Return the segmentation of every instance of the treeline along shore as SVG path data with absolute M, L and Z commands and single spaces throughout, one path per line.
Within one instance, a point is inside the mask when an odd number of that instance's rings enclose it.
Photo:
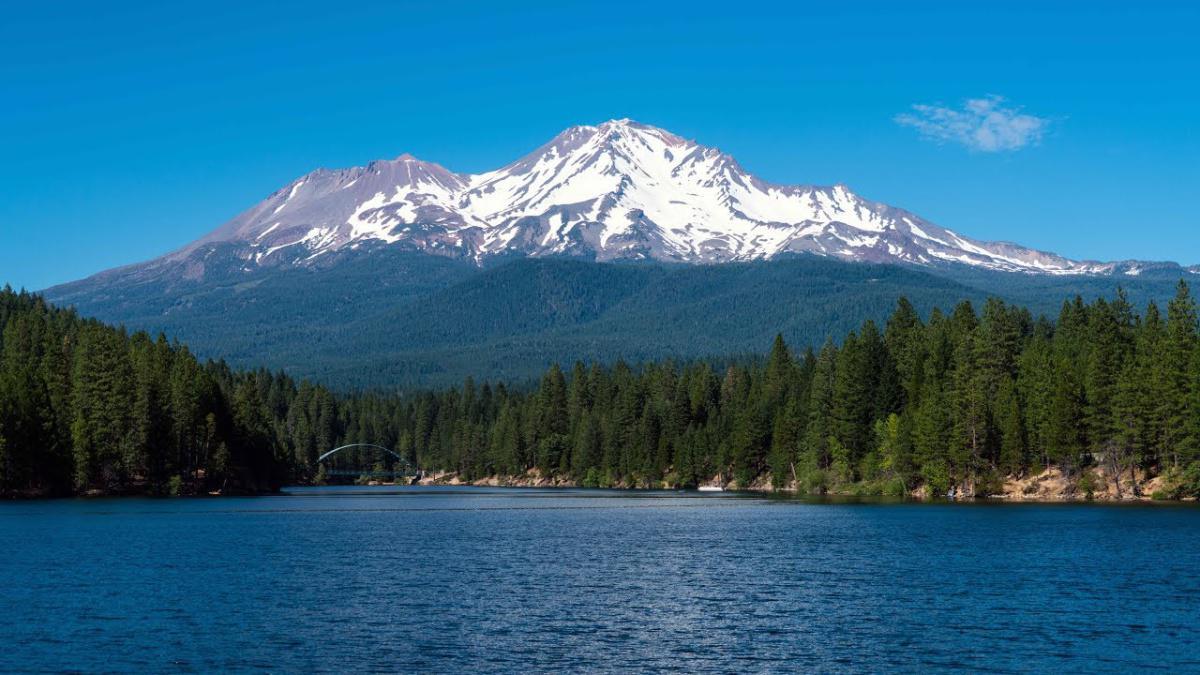
M 904 298 L 883 326 L 870 322 L 838 340 L 796 354 L 778 337 L 765 358 L 743 359 L 719 367 L 707 362 L 595 365 L 551 366 L 536 384 L 521 387 L 468 381 L 458 388 L 422 392 L 341 394 L 276 372 L 233 370 L 221 362 L 200 363 L 184 346 L 139 332 L 132 334 L 48 305 L 34 294 L 0 291 L 0 491 L 7 495 L 258 493 L 325 477 L 316 459 L 326 450 L 353 442 L 392 448 L 408 461 L 445 481 L 627 487 L 686 487 L 706 484 L 820 494 L 1040 498 L 1193 498 L 1200 493 L 1200 345 L 1196 304 L 1183 281 L 1164 311 L 1153 302 L 1139 312 L 1122 294 L 1087 304 L 1079 297 L 1066 301 L 1054 322 L 993 298 L 978 309 L 967 302 L 923 320 Z M 338 461 L 389 470 L 392 458 L 352 448 Z

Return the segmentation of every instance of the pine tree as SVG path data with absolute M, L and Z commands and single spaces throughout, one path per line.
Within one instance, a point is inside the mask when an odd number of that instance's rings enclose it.
M 886 325 L 885 338 L 888 352 L 892 359 L 905 397 L 898 403 L 915 406 L 918 402 L 924 376 L 925 344 L 924 334 L 925 328 L 915 310 L 907 298 L 901 297 L 897 302 L 897 306 Z
M 537 398 L 533 444 L 537 449 L 537 465 L 544 470 L 553 472 L 559 468 L 566 450 L 567 436 L 569 425 L 566 382 L 561 369 L 555 363 L 542 379 Z
M 815 365 L 810 394 L 809 419 L 806 430 L 802 460 L 806 473 L 829 467 L 830 459 L 828 445 L 828 440 L 834 433 L 835 385 L 837 374 L 836 349 L 831 340 L 827 340 L 818 357 Z
M 782 334 L 776 334 L 766 365 L 764 388 L 764 399 L 772 409 L 779 406 L 787 396 L 791 394 L 795 383 L 795 367 L 790 351 L 783 339 Z
M 598 469 L 602 459 L 602 450 L 600 430 L 594 415 L 588 412 L 584 412 L 580 421 L 573 450 L 571 454 L 572 462 L 572 474 L 578 479 L 584 478 L 590 470 Z
M 1184 449 L 1181 458 L 1182 462 L 1189 465 L 1200 462 L 1200 347 L 1192 349 L 1192 357 L 1187 398 L 1185 437 Z
M 846 339 L 837 357 L 833 391 L 833 437 L 837 438 L 840 446 L 845 452 L 851 465 L 855 465 L 872 444 L 873 434 L 872 417 L 874 398 L 875 373 L 871 373 L 871 362 L 864 344 L 853 331 Z
M 589 379 L 583 363 L 578 361 L 573 366 L 567 396 L 567 414 L 569 422 L 569 433 L 575 435 L 586 411 L 592 407 L 592 396 L 589 387 Z
M 1011 379 L 1005 379 L 1001 383 L 996 396 L 995 405 L 995 423 L 1000 436 L 998 467 L 1003 474 L 1016 474 L 1027 465 L 1026 446 L 1023 417 L 1016 382 Z
M 239 450 L 236 455 L 214 443 L 209 446 L 214 453 L 211 464 L 207 456 L 200 461 L 212 471 L 205 477 L 211 488 L 225 485 L 236 466 L 249 467 L 253 475 L 268 483 L 278 478 L 273 471 L 276 460 L 274 443 L 266 406 L 262 400 L 260 391 L 253 380 L 243 379 L 235 388 L 232 405 L 235 447 Z M 210 417 L 205 425 L 211 430 L 215 421 Z
M 1113 421 L 1114 441 L 1109 445 L 1110 461 L 1119 486 L 1120 476 L 1128 469 L 1132 481 L 1137 466 L 1146 464 L 1152 445 L 1149 429 L 1150 403 L 1147 393 L 1147 382 L 1135 358 L 1130 358 L 1123 365 L 1117 377 L 1113 402 Z
M 940 377 L 934 376 L 939 370 L 932 361 L 927 366 L 928 374 L 915 413 L 914 428 L 914 453 L 922 476 L 933 496 L 944 495 L 950 486 L 950 471 L 948 455 L 954 428 L 946 388 Z
M 992 374 L 988 372 L 981 360 L 980 337 L 975 330 L 962 332 L 955 347 L 950 386 L 953 404 L 951 415 L 953 433 L 948 450 L 948 459 L 956 475 L 964 479 L 983 468 L 988 449 L 989 431 L 989 394 L 988 389 Z
M 753 402 L 740 408 L 736 414 L 731 441 L 733 466 L 738 484 L 747 485 L 764 469 L 767 449 L 770 441 L 770 426 L 763 405 Z
M 492 471 L 501 475 L 516 475 L 530 468 L 523 463 L 522 458 L 520 423 L 516 407 L 511 404 L 507 404 L 502 408 L 492 433 L 489 454 L 489 460 L 484 464 Z
M 82 330 L 72 385 L 75 416 L 72 428 L 75 460 L 75 486 L 82 489 L 98 483 L 105 487 L 116 487 L 125 480 L 124 451 L 130 443 L 130 413 L 133 401 L 131 368 L 121 334 L 96 326 L 90 326 Z
M 1052 424 L 1050 413 L 1054 389 L 1054 372 L 1052 347 L 1047 329 L 1044 325 L 1037 329 L 1020 357 L 1017 384 L 1019 395 L 1025 406 L 1025 428 L 1028 445 L 1039 468 L 1044 468 L 1050 463 L 1049 450 L 1051 446 Z
M 1048 419 L 1051 432 L 1048 438 L 1048 455 L 1051 461 L 1064 466 L 1068 473 L 1076 471 L 1082 467 L 1086 441 L 1083 431 L 1084 416 L 1082 383 L 1078 380 L 1075 365 L 1064 355 L 1059 355 L 1053 362 L 1053 388 L 1049 404 Z
M 772 429 L 769 462 L 773 483 L 777 487 L 781 487 L 797 479 L 796 464 L 799 458 L 799 450 L 804 430 L 802 412 L 798 398 L 793 398 L 776 414 Z
M 1179 467 L 1182 460 L 1195 455 L 1195 448 L 1190 447 L 1190 436 L 1187 431 L 1191 423 L 1188 413 L 1191 389 L 1190 372 L 1197 339 L 1197 309 L 1186 282 L 1180 279 L 1175 298 L 1169 303 L 1165 340 L 1162 349 L 1161 365 L 1162 371 L 1162 397 L 1160 401 L 1160 415 L 1164 424 L 1164 450 L 1169 454 L 1172 466 Z
M 1143 378 L 1138 409 L 1143 411 L 1140 421 L 1143 428 L 1145 450 L 1143 460 L 1147 469 L 1152 464 L 1157 464 L 1170 455 L 1167 441 L 1165 400 L 1168 395 L 1169 384 L 1165 359 L 1162 358 L 1165 340 L 1165 328 L 1157 305 L 1152 300 L 1147 307 L 1137 340 L 1137 377 Z
M 1118 314 L 1114 308 L 1101 298 L 1094 306 L 1089 314 L 1089 347 L 1084 386 L 1086 398 L 1085 413 L 1088 435 L 1093 451 L 1098 452 L 1111 451 L 1117 435 L 1115 425 L 1117 418 L 1114 412 L 1114 402 L 1116 397 L 1117 379 L 1122 369 L 1125 356 Z
M 7 441 L 8 428 L 12 423 L 15 416 L 12 409 L 10 387 L 5 376 L 0 374 L 0 495 L 15 488 L 13 477 L 13 458 Z

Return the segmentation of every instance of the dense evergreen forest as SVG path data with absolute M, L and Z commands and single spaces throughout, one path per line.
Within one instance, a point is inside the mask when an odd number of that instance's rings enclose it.
M 140 333 L 131 335 L 95 321 L 80 319 L 74 312 L 50 307 L 40 297 L 4 288 L 0 298 L 0 494 L 57 495 L 95 492 L 194 493 L 215 490 L 258 492 L 271 489 L 289 478 L 290 461 L 280 448 L 276 424 L 260 395 L 262 389 L 254 374 L 236 373 L 219 363 L 200 364 L 185 347 Z
M 778 337 L 766 358 L 730 362 L 574 365 L 568 373 L 553 365 L 535 385 L 474 384 L 439 391 L 343 394 L 275 372 L 235 372 L 221 362 L 201 364 L 183 346 L 110 327 L 49 306 L 36 295 L 0 292 L 0 489 L 15 494 L 65 494 L 89 491 L 188 492 L 258 490 L 317 477 L 317 454 L 341 443 L 366 442 L 393 448 L 423 469 L 454 472 L 463 479 L 538 474 L 596 486 L 696 485 L 717 476 L 744 485 L 769 479 L 775 486 L 817 492 L 989 494 L 1003 478 L 1056 466 L 1077 479 L 1101 462 L 1113 473 L 1169 475 L 1167 497 L 1200 494 L 1200 348 L 1196 304 L 1182 281 L 1164 314 L 1152 301 L 1140 315 L 1122 293 L 1087 304 L 1078 297 L 1064 303 L 1055 322 L 992 298 L 977 309 L 964 301 L 947 314 L 935 309 L 925 321 L 904 298 L 882 327 L 869 320 L 838 342 L 796 354 Z M 346 461 L 387 463 L 387 458 L 347 457 Z
M 130 267 L 45 291 L 49 302 L 113 324 L 179 339 L 201 358 L 225 358 L 234 368 L 281 370 L 299 379 L 311 379 L 338 389 L 446 388 L 461 385 L 467 376 L 494 382 L 535 381 L 552 363 L 602 363 L 708 359 L 763 352 L 777 333 L 792 345 L 820 345 L 827 335 L 839 339 L 869 318 L 882 325 L 902 295 L 926 318 L 934 307 L 948 308 L 965 299 L 980 307 L 992 295 L 1040 314 L 1056 315 L 1063 297 L 1110 297 L 1121 283 L 1135 305 L 1168 301 L 1182 272 L 1177 266 L 1148 266 L 1135 276 L 1036 275 L 982 270 L 953 265 L 926 267 L 850 262 L 808 255 L 753 262 L 698 265 L 590 261 L 555 257 L 494 261 L 481 268 L 471 262 L 385 248 L 322 255 L 314 267 L 270 267 L 247 271 L 242 264 L 221 266 L 206 259 L 202 277 L 171 277 L 168 284 L 150 283 Z

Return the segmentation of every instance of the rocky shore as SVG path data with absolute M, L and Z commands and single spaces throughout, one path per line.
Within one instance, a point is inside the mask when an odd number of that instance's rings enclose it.
M 958 485 L 949 493 L 937 498 L 997 500 L 1012 502 L 1131 502 L 1167 499 L 1168 480 L 1162 475 L 1147 475 L 1144 471 L 1124 472 L 1116 479 L 1101 466 L 1071 475 L 1054 466 L 1035 474 L 1006 477 L 999 490 L 976 494 L 976 486 L 969 484 Z M 486 477 L 467 481 L 455 472 L 433 472 L 422 477 L 416 484 L 423 485 L 545 488 L 566 488 L 581 487 L 580 483 L 563 476 L 546 476 L 534 468 L 524 474 Z M 801 493 L 793 483 L 776 488 L 769 474 L 764 474 L 748 484 L 743 485 L 713 477 L 701 485 L 722 488 L 729 491 Z M 608 487 L 620 489 L 679 489 L 678 485 L 663 482 L 640 484 L 617 483 Z M 868 496 L 861 484 L 852 484 L 823 493 L 832 496 Z M 923 485 L 912 490 L 908 496 L 920 500 L 931 499 Z

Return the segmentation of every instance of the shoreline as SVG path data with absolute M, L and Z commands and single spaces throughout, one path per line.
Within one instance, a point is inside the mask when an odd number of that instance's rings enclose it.
M 930 497 L 919 495 L 892 496 L 848 491 L 813 493 L 786 488 L 738 487 L 723 488 L 719 491 L 706 492 L 693 487 L 683 487 L 663 485 L 617 486 L 585 486 L 569 481 L 550 483 L 498 480 L 493 477 L 474 481 L 449 480 L 429 481 L 425 480 L 407 484 L 374 481 L 364 484 L 325 484 L 321 485 L 301 484 L 289 487 L 311 488 L 316 487 L 443 487 L 562 490 L 580 489 L 631 492 L 684 492 L 700 494 L 725 494 L 763 496 L 775 495 L 790 498 L 828 499 L 832 501 L 855 500 L 895 503 L 965 504 L 1091 504 L 1102 505 L 1193 504 L 1200 500 L 1192 497 L 1174 498 L 1154 498 L 1148 495 L 1128 496 L 1118 499 L 1095 496 L 1089 498 L 1083 495 L 1068 497 L 1035 497 L 1009 498 L 1003 495 L 959 497 Z
M 1056 466 L 1035 475 L 1006 477 L 1002 492 L 977 495 L 970 486 L 956 486 L 956 495 L 928 496 L 922 486 L 902 495 L 890 495 L 898 500 L 949 503 L 959 502 L 1024 503 L 1102 503 L 1197 502 L 1195 498 L 1172 499 L 1161 492 L 1167 485 L 1163 475 L 1149 476 L 1139 473 L 1132 478 L 1123 474 L 1119 480 L 1113 480 L 1103 470 L 1092 470 L 1093 484 L 1081 486 L 1080 478 L 1070 479 Z M 696 486 L 682 487 L 664 482 L 640 484 L 619 483 L 607 486 L 585 486 L 569 478 L 542 475 L 534 469 L 522 475 L 498 475 L 472 480 L 464 480 L 455 472 L 433 472 L 411 484 L 422 486 L 501 487 L 524 488 L 572 488 L 599 487 L 623 490 L 696 490 L 700 487 L 718 487 L 725 492 L 732 492 L 816 497 L 875 498 L 888 496 L 865 491 L 861 483 L 817 493 L 800 490 L 793 482 L 777 488 L 773 486 L 769 475 L 762 476 L 745 486 L 719 481 L 715 477 Z
M 404 487 L 416 486 L 569 489 L 606 489 L 630 491 L 684 491 L 700 492 L 699 487 L 720 488 L 709 493 L 731 493 L 841 499 L 881 499 L 911 502 L 950 503 L 1098 503 L 1119 504 L 1160 503 L 1196 503 L 1195 497 L 1173 498 L 1163 491 L 1167 482 L 1164 475 L 1148 476 L 1139 472 L 1132 477 L 1126 471 L 1117 482 L 1099 468 L 1090 470 L 1091 482 L 1085 484 L 1090 490 L 1081 489 L 1081 476 L 1069 478 L 1056 466 L 1035 475 L 1006 477 L 1000 493 L 976 494 L 970 484 L 956 484 L 954 494 L 928 496 L 924 487 L 917 487 L 903 494 L 886 495 L 870 489 L 867 483 L 855 483 L 820 492 L 798 489 L 794 482 L 775 488 L 769 474 L 762 475 L 747 485 L 738 485 L 731 481 L 721 481 L 715 476 L 697 485 L 682 486 L 664 481 L 636 483 L 622 482 L 609 485 L 585 485 L 564 476 L 544 476 L 536 468 L 519 475 L 496 475 L 465 481 L 457 472 L 442 471 L 429 473 L 410 483 L 370 481 L 359 485 Z M 111 492 L 91 490 L 84 494 L 8 493 L 0 496 L 0 501 L 34 501 L 64 499 L 101 499 L 131 497 L 154 498 L 206 498 L 267 496 L 280 495 L 286 485 L 270 490 L 236 490 L 172 495 L 133 491 Z M 312 483 L 295 483 L 295 487 L 320 487 Z M 352 485 L 357 483 L 325 484 L 325 486 Z

